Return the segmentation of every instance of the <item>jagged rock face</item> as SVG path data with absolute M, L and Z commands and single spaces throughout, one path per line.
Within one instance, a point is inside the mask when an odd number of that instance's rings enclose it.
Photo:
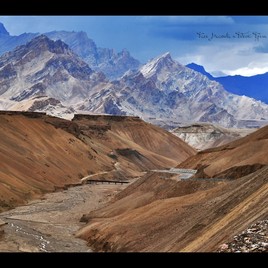
M 267 220 L 262 220 L 255 223 L 241 233 L 233 237 L 232 241 L 222 244 L 219 249 L 219 252 L 238 252 L 236 253 L 243 252 L 268 252 L 268 244 L 267 240 L 268 230 L 268 220 L 266 219 Z
M 126 71 L 136 69 L 140 66 L 140 62 L 132 57 L 129 52 L 125 49 L 118 53 L 113 49 L 97 47 L 94 41 L 88 37 L 85 32 L 52 31 L 44 34 L 54 41 L 60 40 L 67 44 L 70 48 L 72 50 L 86 62 L 93 70 L 102 72 L 109 78 L 113 80 L 118 78 L 122 76 Z M 18 36 L 10 36 L 8 32 L 2 23 L 0 23 L 0 55 L 6 52 L 13 50 L 15 47 L 26 44 L 27 42 L 41 34 L 39 33 L 25 33 Z
M 103 104 L 107 101 L 108 96 L 113 96 L 113 104 L 119 108 L 114 110 L 124 112 L 131 115 L 137 115 L 148 121 L 155 120 L 173 121 L 177 124 L 186 124 L 190 122 L 212 122 L 227 127 L 245 127 L 260 126 L 266 123 L 268 119 L 268 105 L 243 96 L 237 96 L 226 91 L 219 83 L 210 80 L 205 76 L 182 65 L 172 59 L 169 53 L 165 54 L 152 60 L 138 70 L 140 71 L 130 71 L 125 74 L 120 81 L 115 81 L 112 86 L 106 87 L 98 94 L 98 98 L 94 99 L 94 105 L 91 100 L 84 105 L 88 110 L 93 111 L 98 107 L 98 112 L 105 112 Z
M 97 67 L 91 66 L 96 70 L 104 72 L 111 80 L 116 79 L 122 76 L 126 72 L 129 70 L 137 69 L 140 65 L 139 61 L 133 58 L 127 50 L 123 50 L 117 54 L 114 50 L 102 48 L 98 48 L 98 61 L 99 63 Z
M 13 51 L 9 52 L 5 54 L 1 57 L 0 67 L 4 66 L 8 63 L 13 66 L 20 66 L 32 61 L 33 60 L 41 55 L 41 57 L 44 52 L 48 52 L 56 54 L 68 54 L 68 51 L 70 56 L 71 52 L 67 45 L 60 41 L 54 42 L 43 35 L 36 38 L 34 39 L 30 42 L 25 45 L 19 47 Z
M 113 49 L 97 47 L 94 41 L 88 37 L 85 32 L 73 32 L 59 31 L 55 31 L 44 34 L 53 40 L 57 40 L 59 39 L 66 43 L 69 47 L 87 63 L 93 70 L 102 72 L 109 78 L 113 80 L 118 78 L 122 76 L 126 71 L 130 70 L 137 69 L 140 65 L 139 61 L 133 58 L 127 50 L 125 49 L 118 53 Z
M 37 107 L 39 112 L 41 107 L 46 107 L 48 104 L 56 107 L 60 101 L 62 105 L 66 106 L 66 114 L 70 113 L 69 107 L 73 104 L 83 100 L 90 95 L 90 90 L 101 83 L 106 83 L 106 79 L 104 75 L 100 73 L 96 73 L 83 61 L 69 49 L 68 45 L 59 40 L 53 41 L 43 35 L 37 37 L 25 45 L 19 47 L 13 51 L 7 53 L 0 57 L 0 78 L 1 94 L 0 98 L 9 102 L 9 108 L 19 107 L 18 103 L 23 102 L 22 106 L 30 108 Z M 43 97 L 54 98 L 57 101 L 48 103 L 46 98 L 45 103 L 40 106 L 40 100 L 38 105 L 28 105 L 26 101 L 32 102 L 37 97 Z
M 58 31 L 55 31 L 44 34 L 47 36 L 51 39 L 55 41 L 57 40 L 61 40 L 65 43 L 78 55 L 86 61 L 92 66 L 96 66 L 98 64 L 96 60 L 97 56 L 97 49 L 96 45 L 92 39 L 88 38 L 87 34 L 84 32 L 76 32 Z

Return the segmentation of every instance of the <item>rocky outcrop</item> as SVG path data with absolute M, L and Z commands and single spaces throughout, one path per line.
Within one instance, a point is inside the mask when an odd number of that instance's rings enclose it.
M 89 114 L 91 115 L 85 114 L 75 114 L 73 118 L 73 121 L 79 120 L 88 119 L 91 121 L 111 121 L 115 122 L 126 121 L 133 121 L 142 122 L 142 120 L 138 117 L 133 116 L 129 116 L 107 115 L 97 115 Z
M 234 252 L 264 252 L 268 253 L 268 220 L 263 220 L 255 223 L 241 233 L 233 237 L 233 238 L 230 242 L 222 244 L 219 249 L 219 252 L 229 252 L 227 253 Z
M 41 112 L 37 112 L 21 111 L 0 111 L 0 116 L 2 115 L 15 116 L 22 115 L 26 117 L 33 118 L 41 118 L 47 115 L 45 114 L 47 113 Z
M 199 151 L 223 145 L 227 143 L 245 136 L 254 130 L 252 129 L 229 129 L 218 126 L 212 124 L 198 123 L 199 124 L 188 125 L 190 126 L 179 127 L 171 130 L 171 133 L 177 136 Z

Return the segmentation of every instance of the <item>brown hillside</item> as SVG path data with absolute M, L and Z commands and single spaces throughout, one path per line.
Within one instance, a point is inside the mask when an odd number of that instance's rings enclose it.
M 102 142 L 104 144 L 110 147 L 111 140 L 113 144 L 113 148 L 122 149 L 130 148 L 135 149 L 144 157 L 148 160 L 152 161 L 155 166 L 162 167 L 170 167 L 176 165 L 175 161 L 178 160 L 180 163 L 197 152 L 191 147 L 181 140 L 161 128 L 145 122 L 137 117 L 118 116 L 100 115 L 75 115 L 73 122 L 78 123 L 81 129 L 84 126 L 90 126 L 98 128 L 100 126 L 107 128 L 107 132 Z M 120 154 L 120 152 L 115 153 L 119 156 L 124 156 L 124 152 Z M 92 130 L 81 132 L 87 135 Z M 126 159 L 130 156 L 125 155 Z M 141 160 L 145 161 L 147 160 L 143 159 Z
M 5 210 L 22 203 L 29 199 L 48 191 L 52 191 L 70 184 L 80 183 L 80 179 L 87 175 L 107 171 L 107 176 L 114 176 L 118 179 L 128 176 L 138 176 L 143 171 L 155 168 L 167 168 L 176 166 L 174 159 L 184 160 L 195 153 L 193 149 L 168 132 L 146 123 L 139 119 L 125 117 L 85 116 L 76 116 L 74 120 L 70 121 L 53 117 L 40 113 L 14 112 L 0 112 L 0 133 L 1 137 L 0 148 L 0 210 Z M 166 146 L 170 141 L 170 145 L 165 152 L 161 144 Z M 151 138 L 151 143 L 146 146 L 147 136 Z
M 251 173 L 257 170 L 264 165 L 268 165 L 268 125 L 245 137 L 222 146 L 212 149 L 205 150 L 189 158 L 177 166 L 183 168 L 188 168 L 199 169 L 195 177 L 203 178 L 216 177 L 234 179 Z
M 234 180 L 192 180 L 176 181 L 169 175 L 151 174 L 138 180 L 117 195 L 116 199 L 107 206 L 82 217 L 82 221 L 87 221 L 88 225 L 80 230 L 76 235 L 88 241 L 88 245 L 98 251 L 143 251 L 164 252 L 168 251 L 177 252 L 206 252 L 217 251 L 221 244 L 231 240 L 234 235 L 240 232 L 257 220 L 267 218 L 268 212 L 268 167 L 264 167 L 250 175 Z

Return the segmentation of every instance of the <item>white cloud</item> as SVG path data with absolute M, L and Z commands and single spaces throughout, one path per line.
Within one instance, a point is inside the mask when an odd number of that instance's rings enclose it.
M 182 56 L 178 56 L 176 59 L 183 64 L 187 64 L 193 62 L 204 66 L 206 70 L 210 73 L 216 74 L 222 72 L 228 75 L 235 75 L 250 76 L 263 73 L 268 72 L 268 53 L 256 53 L 254 47 L 254 43 L 227 43 L 223 44 L 219 44 L 218 46 L 213 45 L 201 46 L 196 48 L 193 53 L 189 53 Z
M 264 67 L 259 66 L 257 66 L 261 64 L 259 62 L 257 65 L 256 67 L 245 67 L 241 68 L 231 71 L 226 71 L 224 72 L 228 75 L 238 75 L 247 76 L 251 76 L 259 74 L 262 74 L 268 72 L 268 66 L 262 66 Z

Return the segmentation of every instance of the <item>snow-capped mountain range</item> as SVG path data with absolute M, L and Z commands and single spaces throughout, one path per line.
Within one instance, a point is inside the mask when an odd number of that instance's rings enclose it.
M 170 54 L 166 53 L 150 61 L 136 70 L 131 70 L 118 80 L 110 82 L 103 73 L 95 71 L 62 41 L 53 41 L 46 36 L 41 35 L 10 52 L 6 53 L 0 57 L 0 109 L 19 110 L 44 111 L 58 116 L 69 117 L 74 113 L 83 112 L 117 114 L 136 115 L 150 122 L 172 126 L 177 126 L 194 122 L 211 122 L 227 127 L 249 127 L 262 126 L 268 119 L 268 105 L 250 98 L 229 93 L 217 81 L 212 81 L 202 74 L 184 66 L 172 59 Z
M 112 80 L 121 77 L 125 72 L 129 70 L 136 69 L 140 66 L 140 62 L 132 57 L 129 52 L 125 49 L 117 53 L 114 49 L 97 47 L 94 41 L 88 37 L 86 33 L 84 32 L 52 31 L 54 32 L 43 33 L 51 39 L 55 41 L 60 40 L 66 43 L 70 48 L 74 52 L 80 57 L 89 65 L 92 70 L 103 72 L 108 78 Z M 25 33 L 18 36 L 11 36 L 2 23 L 0 23 L 0 55 L 6 52 L 13 50 L 17 46 L 25 44 L 32 39 L 40 35 L 40 33 Z
M 97 97 L 85 102 L 85 106 L 89 111 L 110 112 L 107 106 L 115 113 L 137 115 L 148 121 L 154 122 L 159 121 L 172 122 L 185 124 L 191 122 L 212 122 L 227 127 L 235 126 L 238 127 L 250 127 L 264 124 L 268 117 L 268 105 L 250 98 L 243 96 L 237 96 L 226 91 L 219 83 L 210 80 L 205 76 L 182 65 L 172 59 L 170 53 L 166 53 L 154 59 L 153 59 L 143 66 L 137 71 L 128 72 L 119 81 L 112 83 L 112 86 L 108 87 L 99 92 Z M 250 120 L 257 120 L 254 123 Z
M 88 37 L 85 32 L 75 32 L 59 31 L 55 31 L 44 34 L 54 41 L 59 40 L 64 42 L 78 55 L 94 70 L 103 72 L 109 79 L 113 80 L 122 76 L 125 72 L 129 70 L 136 69 L 140 66 L 140 62 L 132 57 L 129 52 L 125 49 L 117 53 L 114 49 L 104 48 L 97 47 L 94 41 Z

